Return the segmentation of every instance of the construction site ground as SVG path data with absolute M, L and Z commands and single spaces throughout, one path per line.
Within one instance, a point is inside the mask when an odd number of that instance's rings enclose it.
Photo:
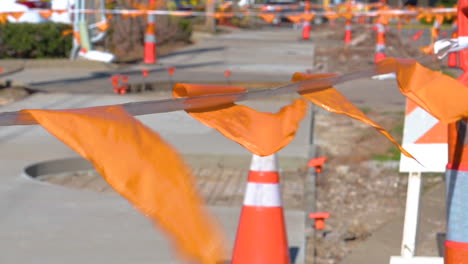
M 194 35 L 196 43 L 159 58 L 157 65 L 108 66 L 97 63 L 57 61 L 47 62 L 27 62 L 25 70 L 7 77 L 15 84 L 29 89 L 11 88 L 0 90 L 0 111 L 12 111 L 27 108 L 72 108 L 165 98 L 170 96 L 169 87 L 176 82 L 207 83 L 242 85 L 252 89 L 272 87 L 287 83 L 294 72 L 329 72 L 346 73 L 372 66 L 374 49 L 373 32 L 370 26 L 359 25 L 354 28 L 354 44 L 345 48 L 342 42 L 344 26 L 338 23 L 334 29 L 327 24 L 313 28 L 309 41 L 301 40 L 301 31 L 288 28 L 266 28 L 259 30 L 234 30 L 230 33 L 216 36 Z M 7 216 L 0 218 L 0 245 L 8 253 L 0 255 L 0 263 L 33 263 L 32 259 L 47 263 L 81 263 L 92 258 L 94 263 L 179 263 L 170 252 L 163 236 L 154 232 L 153 227 L 111 190 L 95 171 L 80 171 L 65 174 L 47 175 L 38 181 L 21 177 L 24 167 L 30 164 L 77 155 L 36 125 L 32 127 L 7 127 L 0 129 L 0 208 Z M 329 113 L 314 106 L 315 117 L 314 138 L 320 154 L 328 157 L 325 169 L 318 179 L 317 209 L 332 213 L 325 229 L 317 234 L 315 263 L 388 263 L 391 255 L 399 255 L 406 191 L 407 175 L 398 173 L 399 154 L 394 146 L 374 129 L 347 117 Z M 193 120 L 183 112 L 144 116 L 139 118 L 178 149 L 193 169 L 201 193 L 212 210 L 222 223 L 232 246 L 247 176 L 250 156 L 247 151 Z M 294 263 L 314 260 L 313 254 L 304 252 L 304 205 L 304 182 L 309 150 L 310 114 L 301 122 L 301 127 L 292 143 L 279 153 L 284 206 L 287 213 L 288 230 Z M 372 119 L 390 131 L 395 138 L 401 140 L 406 99 L 400 94 L 395 80 L 362 79 L 338 85 L 338 89 Z M 425 175 L 419 242 L 417 255 L 438 256 L 436 234 L 444 231 L 445 218 L 443 177 L 439 174 Z M 109 78 L 114 74 L 127 74 L 131 83 L 150 85 L 154 91 L 115 96 Z M 398 33 L 390 33 L 389 55 L 401 57 L 418 57 L 423 55 L 409 42 L 398 38 Z M 298 95 L 286 95 L 242 103 L 264 111 L 276 111 Z M 24 62 L 0 61 L 0 66 L 7 70 Z M 169 66 L 176 66 L 176 74 L 171 77 L 166 73 Z M 146 79 L 141 76 L 141 69 L 148 69 L 150 73 Z M 225 69 L 233 73 L 228 79 L 224 75 Z M 125 154 L 119 154 L 118 159 L 125 160 Z M 431 67 L 440 67 L 441 63 L 434 63 Z

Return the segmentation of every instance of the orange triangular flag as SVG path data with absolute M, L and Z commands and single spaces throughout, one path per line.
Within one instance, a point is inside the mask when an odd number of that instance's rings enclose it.
M 8 20 L 7 21 L 8 14 L 4 13 L 0 13 L 0 23 L 2 24 L 6 24 Z
M 159 135 L 151 130 L 129 114 L 120 106 L 107 106 L 83 109 L 52 111 L 54 110 L 22 110 L 28 113 L 47 130 L 92 163 L 96 169 L 115 190 L 127 199 L 144 214 L 150 218 L 169 235 L 171 239 L 186 259 L 193 263 L 215 264 L 225 260 L 224 244 L 218 229 L 213 220 L 207 213 L 203 207 L 202 200 L 196 191 L 195 180 L 188 168 L 174 149 L 161 139 Z
M 66 12 L 68 12 L 68 10 L 66 9 L 62 9 L 58 10 L 54 10 L 52 11 L 58 14 L 62 14 Z
M 69 29 L 62 31 L 62 36 L 67 36 L 72 34 L 73 32 L 73 30 L 72 29 Z
M 409 157 L 412 157 L 386 130 L 371 120 L 358 108 L 354 105 L 336 89 L 331 87 L 312 92 L 308 92 L 304 91 L 299 93 L 304 97 L 315 104 L 330 112 L 346 115 L 369 125 L 375 128 L 392 142 L 396 146 L 400 149 L 402 153 Z M 295 82 L 326 77 L 326 75 L 318 75 L 295 73 L 291 81 Z M 302 88 L 304 90 L 308 89 L 306 83 Z
M 107 30 L 108 30 L 109 26 L 109 23 L 107 22 L 101 22 L 97 24 L 97 28 L 101 31 L 103 32 Z
M 40 16 L 44 18 L 44 19 L 48 19 L 52 16 L 53 12 L 50 10 L 40 10 L 39 12 Z
M 263 14 L 258 14 L 258 16 L 264 20 L 264 21 L 268 23 L 272 23 L 275 18 L 275 14 L 268 13 L 270 14 L 265 13 Z
M 300 122 L 305 115 L 307 104 L 304 100 L 296 100 L 290 105 L 283 107 L 277 114 L 259 112 L 246 106 L 226 102 L 223 106 L 200 109 L 187 111 L 191 116 L 204 124 L 217 130 L 227 137 L 243 146 L 252 153 L 262 156 L 267 156 L 277 152 L 289 143 L 294 137 Z M 176 98 L 183 97 L 189 97 L 213 94 L 221 94 L 245 92 L 245 88 L 237 87 L 213 86 L 206 85 L 184 84 L 179 83 L 174 86 L 173 93 Z
M 287 19 L 294 23 L 298 23 L 301 22 L 302 18 L 302 16 L 300 15 L 290 15 L 286 17 L 288 18 Z
M 306 20 L 304 21 L 308 21 L 310 22 L 315 16 L 315 14 L 311 13 L 306 13 L 302 14 L 302 19 Z
M 24 12 L 10 12 L 9 15 L 13 16 L 17 21 L 23 16 Z
M 407 60 L 390 58 L 386 58 L 377 64 L 377 69 L 384 69 L 388 72 L 389 69 L 397 73 L 397 79 L 400 90 L 403 94 L 413 101 L 419 106 L 438 119 L 444 122 L 449 123 L 468 117 L 468 91 L 467 87 L 457 80 L 438 71 L 434 71 L 427 68 L 412 60 Z

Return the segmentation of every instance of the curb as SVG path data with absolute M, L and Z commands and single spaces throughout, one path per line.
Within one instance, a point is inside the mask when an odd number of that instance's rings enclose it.
M 80 59 L 76 60 L 72 60 L 64 58 L 59 59 L 0 59 L 0 67 L 5 68 L 15 68 L 22 67 L 31 69 L 32 68 L 58 68 L 62 69 L 65 68 L 74 69 L 78 68 L 89 69 L 104 69 L 108 70 L 118 67 L 114 64 L 108 64 L 101 62 L 92 61 Z

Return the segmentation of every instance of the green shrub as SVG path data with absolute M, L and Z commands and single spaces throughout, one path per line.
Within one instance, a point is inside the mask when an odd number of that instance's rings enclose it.
M 8 23 L 0 26 L 0 58 L 53 58 L 68 57 L 72 46 L 72 35 L 70 34 L 65 36 L 61 33 L 72 29 L 70 25 L 54 23 L 42 23 L 38 24 L 26 23 Z

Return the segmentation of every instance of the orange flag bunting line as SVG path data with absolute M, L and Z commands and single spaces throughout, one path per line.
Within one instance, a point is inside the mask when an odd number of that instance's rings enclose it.
M 82 156 L 92 162 L 95 168 L 114 189 L 128 200 L 144 214 L 150 218 L 167 233 L 184 257 L 192 263 L 215 264 L 225 259 L 224 241 L 214 220 L 204 211 L 202 201 L 196 190 L 194 177 L 177 153 L 154 132 L 130 115 L 120 106 L 107 106 L 83 109 L 67 110 L 22 110 L 28 113 L 47 130 L 73 149 Z M 126 157 L 124 163 L 116 159 L 115 153 L 125 153 Z
M 408 152 L 383 128 L 371 120 L 358 108 L 354 105 L 344 96 L 337 90 L 333 87 L 329 87 L 318 91 L 310 92 L 302 91 L 304 92 L 299 92 L 302 96 L 318 106 L 330 112 L 346 115 L 369 125 L 375 128 L 395 145 L 399 148 L 402 153 L 407 156 L 413 158 L 413 156 Z M 310 74 L 295 73 L 292 78 L 293 82 L 303 81 L 304 80 L 316 79 L 333 76 L 333 75 L 322 74 L 318 75 Z
M 191 116 L 200 122 L 219 131 L 226 137 L 238 143 L 254 154 L 261 156 L 267 156 L 277 152 L 289 143 L 294 137 L 300 122 L 306 114 L 307 104 L 304 100 L 298 99 L 290 105 L 284 107 L 276 114 L 259 112 L 246 106 L 229 103 L 219 107 L 205 108 L 187 111 Z M 206 85 L 186 84 L 179 83 L 174 86 L 173 93 L 174 97 L 178 98 L 214 94 L 220 94 L 244 92 L 245 88 L 237 87 L 215 86 Z

